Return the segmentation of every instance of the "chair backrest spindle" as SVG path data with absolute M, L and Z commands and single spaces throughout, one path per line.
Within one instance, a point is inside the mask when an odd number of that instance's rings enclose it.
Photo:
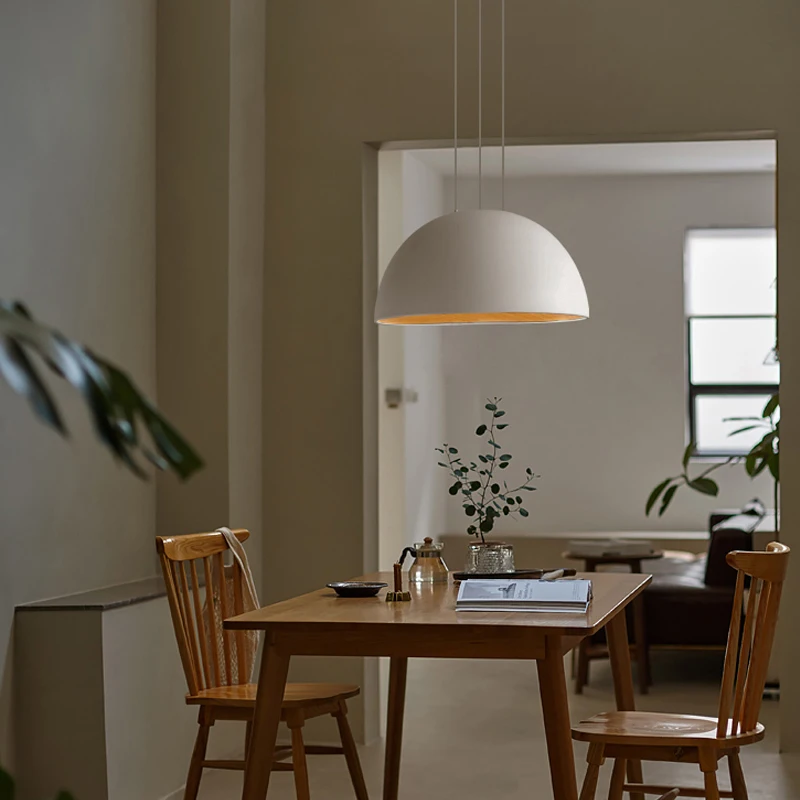
M 738 571 L 720 695 L 717 734 L 721 737 L 752 732 L 757 725 L 778 616 L 782 587 L 788 564 L 790 549 L 782 544 L 773 541 L 764 552 L 733 551 L 727 555 L 727 562 Z M 742 624 L 746 576 L 750 578 L 750 585 Z
M 232 573 L 234 597 L 233 609 L 227 597 L 226 574 L 224 554 L 228 546 L 223 534 L 215 532 L 174 537 L 155 537 L 166 586 L 169 604 L 180 655 L 190 695 L 195 695 L 204 689 L 220 687 L 224 683 L 245 682 L 244 668 L 239 666 L 246 660 L 246 647 L 243 633 L 241 642 L 237 639 L 235 652 L 231 646 L 232 633 L 222 627 L 223 620 L 243 610 L 241 569 L 235 559 L 227 575 Z M 246 529 L 233 530 L 234 535 L 243 543 L 250 535 Z

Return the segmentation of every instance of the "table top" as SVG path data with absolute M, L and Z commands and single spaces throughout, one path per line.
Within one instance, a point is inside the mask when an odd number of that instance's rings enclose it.
M 366 631 L 402 625 L 406 631 L 411 625 L 420 630 L 445 632 L 450 629 L 500 632 L 504 628 L 519 633 L 521 628 L 534 628 L 547 635 L 589 635 L 601 629 L 619 610 L 640 594 L 651 579 L 649 575 L 625 573 L 587 573 L 578 575 L 593 582 L 593 599 L 587 613 L 507 612 L 455 612 L 455 605 L 458 589 L 454 583 L 426 584 L 410 584 L 404 580 L 404 588 L 411 592 L 412 602 L 386 603 L 384 589 L 374 598 L 340 598 L 332 590 L 325 588 L 225 620 L 225 628 L 233 629 L 290 630 L 294 632 Z M 375 573 L 357 579 L 393 583 L 391 573 Z
M 664 555 L 664 551 L 660 550 L 655 550 L 648 553 L 640 554 L 619 554 L 615 555 L 611 554 L 606 555 L 592 554 L 569 551 L 563 553 L 562 557 L 566 559 L 576 560 L 593 561 L 597 563 L 622 564 L 634 561 L 638 561 L 650 559 L 661 559 Z

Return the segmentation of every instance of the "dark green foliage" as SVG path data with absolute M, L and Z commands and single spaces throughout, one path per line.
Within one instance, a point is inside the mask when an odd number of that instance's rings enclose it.
M 779 396 L 776 392 L 764 407 L 761 417 L 730 418 L 726 420 L 748 423 L 729 434 L 733 436 L 759 428 L 765 429 L 764 435 L 745 456 L 734 456 L 711 465 L 695 478 L 691 478 L 688 474 L 689 463 L 695 449 L 695 443 L 691 442 L 684 451 L 682 462 L 682 473 L 664 480 L 653 489 L 648 498 L 645 509 L 648 516 L 660 498 L 659 517 L 666 511 L 680 487 L 687 486 L 693 490 L 709 496 L 717 496 L 719 491 L 718 484 L 708 476 L 717 469 L 732 464 L 743 463 L 747 476 L 754 477 L 768 469 L 775 482 L 776 508 L 779 477 L 779 451 L 780 421 L 774 418 L 779 409 Z
M 495 478 L 495 470 L 508 468 L 513 457 L 509 454 L 496 455 L 502 448 L 495 438 L 496 432 L 508 427 L 508 423 L 496 423 L 507 413 L 499 408 L 502 398 L 494 398 L 484 406 L 491 414 L 490 424 L 480 424 L 474 432 L 480 438 L 486 437 L 485 445 L 490 451 L 478 454 L 477 461 L 464 466 L 460 458 L 452 458 L 458 455 L 458 449 L 446 443 L 435 451 L 445 455 L 449 463 L 437 462 L 439 466 L 444 467 L 456 481 L 448 489 L 451 496 L 462 495 L 464 512 L 472 521 L 467 530 L 468 534 L 478 537 L 485 542 L 485 534 L 491 532 L 497 517 L 518 514 L 523 517 L 529 517 L 529 511 L 523 507 L 523 498 L 518 494 L 521 490 L 534 491 L 536 487 L 529 485 L 537 477 L 530 467 L 526 468 L 526 481 L 512 489 L 504 480 L 502 486 Z
M 115 457 L 140 478 L 147 475 L 134 457 L 137 452 L 161 470 L 171 470 L 184 480 L 204 465 L 195 451 L 142 394 L 127 374 L 117 367 L 59 332 L 35 321 L 25 307 L 19 303 L 0 300 L 0 372 L 12 389 L 28 401 L 35 415 L 44 423 L 66 437 L 67 430 L 61 415 L 30 354 L 36 354 L 47 368 L 65 380 L 79 392 L 88 408 L 96 435 Z M 140 428 L 147 431 L 147 438 L 140 437 Z

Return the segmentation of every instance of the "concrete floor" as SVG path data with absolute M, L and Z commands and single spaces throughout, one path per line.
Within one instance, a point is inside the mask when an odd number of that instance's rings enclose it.
M 400 795 L 407 798 L 541 800 L 552 799 L 535 666 L 526 662 L 450 661 L 419 660 L 410 662 Z M 647 697 L 636 696 L 639 709 L 715 715 L 721 660 L 717 654 L 683 654 L 663 652 L 653 654 L 654 686 Z M 764 701 L 761 719 L 768 731 L 766 740 L 743 750 L 742 759 L 752 800 L 790 800 L 800 797 L 800 757 L 777 754 L 778 702 Z M 312 798 L 328 800 L 349 799 L 353 796 L 344 761 L 339 757 L 309 757 Z M 582 696 L 571 695 L 572 719 L 577 720 L 614 707 L 610 671 L 606 662 L 593 662 L 591 683 Z M 200 800 L 236 800 L 241 790 L 241 774 L 207 771 L 201 789 Z M 699 771 L 694 765 L 645 764 L 645 780 L 658 783 L 702 784 Z M 362 762 L 371 798 L 381 798 L 383 742 L 361 748 Z M 292 773 L 272 773 L 269 797 L 273 800 L 287 800 L 295 797 Z M 575 745 L 578 772 L 582 778 L 585 755 L 584 745 Z M 606 765 L 597 797 L 605 797 L 611 767 Z M 727 774 L 721 780 L 727 787 Z

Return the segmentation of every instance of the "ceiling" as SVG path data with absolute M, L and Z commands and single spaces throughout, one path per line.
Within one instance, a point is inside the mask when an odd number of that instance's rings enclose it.
M 609 144 L 542 145 L 506 146 L 506 177 L 553 176 L 689 174 L 774 172 L 776 164 L 776 144 L 774 140 L 741 140 L 737 141 L 654 142 Z M 411 150 L 411 154 L 435 171 L 448 176 L 453 174 L 453 152 L 451 148 Z M 459 147 L 459 177 L 478 176 L 478 151 L 476 147 Z M 483 147 L 483 176 L 499 178 L 501 169 L 501 150 L 499 146 Z

